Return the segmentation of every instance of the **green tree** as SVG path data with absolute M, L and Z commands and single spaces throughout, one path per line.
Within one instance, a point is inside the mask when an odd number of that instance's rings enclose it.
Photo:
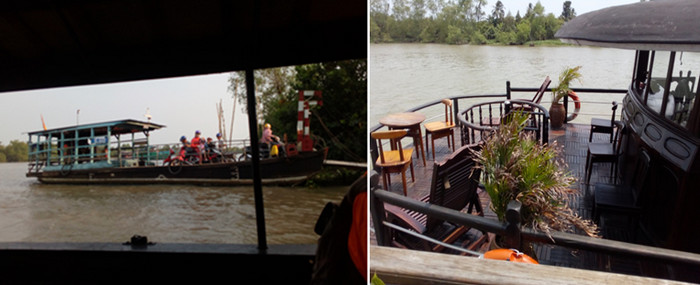
M 516 34 L 515 32 L 505 31 L 498 31 L 496 35 L 496 41 L 499 43 L 506 45 L 516 44 L 517 43 L 516 38 Z
M 493 25 L 493 26 L 497 26 L 502 22 L 505 17 L 505 12 L 503 3 L 499 0 L 495 4 L 490 18 Z
M 394 19 L 389 16 L 389 4 L 387 0 L 372 0 L 370 6 L 370 38 L 372 42 L 391 42 L 391 37 L 389 33 L 390 28 L 389 27 Z
M 489 14 L 485 13 L 487 0 L 370 0 L 370 40 L 375 43 L 384 42 L 412 42 L 435 43 L 462 44 L 466 43 L 481 44 L 492 42 L 515 44 L 521 44 L 529 41 L 551 39 L 563 22 L 551 13 L 545 15 L 543 6 L 539 1 L 535 4 L 529 3 L 525 15 L 521 17 L 519 12 L 514 16 L 507 12 L 502 1 L 497 1 Z M 527 35 L 522 34 L 525 30 L 529 31 Z M 526 23 L 527 27 L 520 24 Z
M 27 143 L 17 140 L 12 140 L 9 145 L 3 147 L 0 143 L 0 152 L 5 157 L 0 157 L 0 162 L 6 161 L 7 162 L 12 162 L 27 161 L 28 157 L 28 147 Z
M 0 142 L 0 163 L 8 161 L 7 160 L 5 153 L 5 148 L 2 144 L 2 142 Z
M 473 15 L 474 13 L 474 18 L 477 22 L 481 21 L 485 14 L 483 10 L 486 5 L 487 5 L 487 1 L 485 0 L 473 0 L 475 1 L 473 4 L 474 10 Z
M 509 12 L 505 18 L 504 17 L 501 29 L 501 30 L 505 32 L 515 32 L 516 30 L 517 21 L 516 20 Z
M 544 17 L 545 39 L 550 39 L 554 38 L 556 31 L 560 28 L 564 21 L 561 19 L 557 18 L 554 14 L 550 13 L 545 17 Z
M 333 159 L 360 161 L 366 161 L 367 129 L 366 119 L 367 113 L 367 61 L 363 59 L 296 66 L 296 76 L 293 86 L 293 90 L 323 90 L 323 105 L 312 110 L 313 115 L 310 123 L 313 133 L 326 141 L 329 147 L 329 157 Z
M 516 43 L 519 44 L 523 44 L 531 40 L 530 35 L 530 26 L 529 21 L 525 20 L 523 20 L 517 25 L 516 38 Z
M 448 29 L 447 37 L 446 39 L 447 43 L 452 44 L 456 44 L 463 43 L 463 37 L 461 29 L 457 27 L 450 25 L 449 24 Z
M 260 69 L 254 71 L 254 76 L 255 84 L 257 119 L 258 125 L 264 124 L 265 119 L 271 110 L 279 102 L 281 94 L 289 94 L 291 91 L 289 84 L 294 75 L 294 71 L 293 67 L 278 67 L 280 68 Z M 247 105 L 245 74 L 244 70 L 230 73 L 229 82 L 229 90 L 245 109 Z
M 313 106 L 310 124 L 312 135 L 317 138 L 317 142 L 329 146 L 328 157 L 334 159 L 360 161 L 365 160 L 366 142 L 367 83 L 366 82 L 367 69 L 366 59 L 313 64 L 256 71 L 256 94 L 259 113 L 258 124 L 266 122 L 271 124 L 275 133 L 281 137 L 286 133 L 288 142 L 297 140 L 296 133 L 298 113 L 298 90 L 322 90 L 323 106 Z M 245 83 L 240 73 L 231 73 L 229 89 L 238 100 L 245 100 Z
M 563 21 L 567 22 L 575 17 L 576 15 L 575 8 L 574 10 L 571 6 L 571 1 L 564 1 L 563 5 L 563 9 L 560 19 L 565 20 Z

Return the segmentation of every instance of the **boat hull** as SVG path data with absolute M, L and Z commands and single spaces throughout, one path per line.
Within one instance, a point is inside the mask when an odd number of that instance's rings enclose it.
M 43 183 L 84 184 L 191 184 L 214 185 L 253 185 L 253 172 L 252 161 L 241 161 L 239 162 L 204 164 L 200 165 L 150 166 L 88 169 L 76 170 L 65 168 L 60 171 L 45 171 L 36 173 L 28 172 L 27 177 L 35 177 Z M 260 161 L 261 178 L 263 184 L 291 185 L 301 182 L 320 170 L 323 164 L 323 152 L 302 152 L 295 156 L 287 158 L 264 159 Z

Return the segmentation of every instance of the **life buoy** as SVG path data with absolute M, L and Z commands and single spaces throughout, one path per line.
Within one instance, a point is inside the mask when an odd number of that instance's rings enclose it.
M 572 91 L 571 90 L 568 94 L 568 98 L 569 96 L 570 100 L 573 100 L 575 107 L 574 112 L 567 116 L 567 122 L 574 120 L 577 117 L 581 107 L 581 103 L 576 93 Z
M 496 249 L 485 252 L 482 256 L 487 259 L 502 260 L 521 263 L 540 264 L 536 260 L 529 256 L 519 251 L 512 249 Z

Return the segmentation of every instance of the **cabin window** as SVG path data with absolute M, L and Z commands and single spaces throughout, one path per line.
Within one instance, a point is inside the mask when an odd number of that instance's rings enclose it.
M 644 92 L 644 88 L 646 84 L 648 75 L 648 71 L 650 64 L 650 51 L 637 51 L 636 56 L 634 71 L 633 84 L 634 89 L 637 95 L 643 96 Z
M 638 89 L 642 97 L 649 109 L 682 126 L 687 127 L 689 116 L 693 108 L 696 92 L 696 85 L 697 77 L 700 72 L 700 54 L 696 53 L 684 52 L 655 51 L 648 57 L 644 55 L 645 51 L 638 51 L 637 72 L 635 76 L 635 81 L 639 81 L 644 74 L 642 70 L 646 69 L 647 79 L 647 84 L 639 84 Z
M 663 114 L 663 116 L 670 119 L 673 114 L 673 108 L 670 108 L 672 103 L 665 105 L 663 100 L 668 100 L 671 98 L 667 89 L 667 79 L 672 59 L 673 53 L 665 51 L 656 51 L 652 53 L 649 76 L 647 87 L 645 91 L 646 103 L 649 108 L 650 109 L 658 114 Z
M 673 68 L 672 76 L 670 78 L 669 98 L 673 100 L 671 105 L 670 102 L 667 108 L 673 111 L 671 119 L 676 123 L 682 126 L 687 127 L 689 115 L 692 110 L 695 99 L 697 78 L 700 71 L 700 54 L 688 52 L 676 52 Z

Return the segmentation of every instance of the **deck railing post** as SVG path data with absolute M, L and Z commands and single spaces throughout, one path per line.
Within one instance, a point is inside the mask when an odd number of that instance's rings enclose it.
M 542 129 L 543 127 L 542 142 L 545 143 L 549 143 L 548 139 L 549 131 L 549 124 L 550 118 L 548 114 L 545 109 L 543 117 Z
M 568 123 L 568 93 L 563 99 L 565 112 L 564 121 L 565 124 Z
M 391 244 L 390 237 L 387 233 L 387 229 L 384 225 L 384 221 L 386 220 L 386 216 L 384 208 L 384 204 L 375 194 L 376 191 L 381 191 L 377 185 L 370 185 L 369 207 L 372 217 L 372 221 L 375 230 L 374 233 L 377 239 L 377 243 L 381 246 L 390 246 Z
M 511 99 L 511 86 L 510 81 L 507 81 L 506 84 L 506 99 L 509 100 Z
M 506 217 L 506 242 L 508 247 L 520 250 L 522 249 L 522 243 L 520 225 L 521 227 L 521 213 L 522 203 L 516 200 L 511 200 L 507 206 Z

